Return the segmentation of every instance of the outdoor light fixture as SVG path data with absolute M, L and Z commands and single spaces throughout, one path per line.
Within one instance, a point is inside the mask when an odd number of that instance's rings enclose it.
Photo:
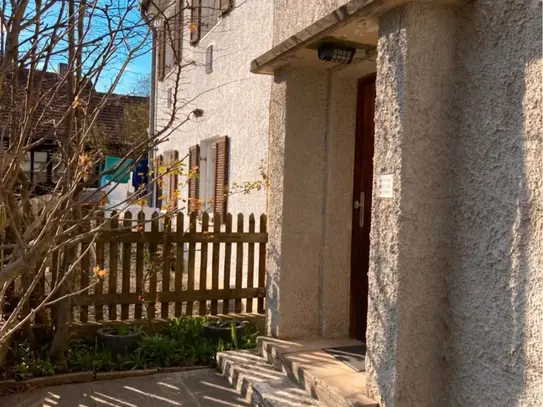
M 330 43 L 325 43 L 318 47 L 318 56 L 320 60 L 330 62 L 342 64 L 350 64 L 352 61 L 356 51 L 354 48 L 349 48 L 343 47 Z

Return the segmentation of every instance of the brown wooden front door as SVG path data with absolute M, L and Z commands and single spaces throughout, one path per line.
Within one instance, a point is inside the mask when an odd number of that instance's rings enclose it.
M 366 338 L 368 299 L 368 280 L 371 212 L 372 183 L 373 177 L 374 131 L 374 117 L 376 92 L 375 83 L 375 75 L 360 80 L 358 84 L 357 116 L 356 131 L 354 180 L 353 197 L 352 238 L 351 273 L 351 307 L 350 330 L 351 336 L 365 342 Z

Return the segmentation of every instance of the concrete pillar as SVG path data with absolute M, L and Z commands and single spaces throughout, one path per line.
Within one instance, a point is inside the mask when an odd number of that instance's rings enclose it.
M 451 196 L 450 172 L 452 168 L 449 161 L 454 147 L 454 119 L 452 105 L 455 77 L 455 9 L 445 5 L 411 3 L 380 16 L 377 70 L 377 92 L 375 126 L 374 188 L 369 281 L 368 350 L 367 354 L 368 388 L 370 395 L 381 401 L 384 407 L 423 406 L 446 406 L 445 384 L 446 379 L 445 348 L 448 331 L 445 277 L 449 271 L 451 236 L 448 219 Z M 379 180 L 382 175 L 393 175 L 393 198 L 380 197 Z
M 325 171 L 325 145 L 327 126 L 327 104 L 329 81 L 328 73 L 302 69 L 291 69 L 277 72 L 272 90 L 270 111 L 269 172 L 270 176 L 269 217 L 269 237 L 267 269 L 267 335 L 283 338 L 318 337 L 320 333 L 320 316 L 319 295 L 324 211 Z

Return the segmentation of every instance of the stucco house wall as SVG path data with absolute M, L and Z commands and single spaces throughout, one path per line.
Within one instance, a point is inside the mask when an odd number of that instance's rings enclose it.
M 280 43 L 304 29 L 309 25 L 348 2 L 349 1 L 343 0 L 273 0 L 274 5 L 275 25 L 273 36 L 274 46 Z
M 206 139 L 217 136 L 228 136 L 230 140 L 229 184 L 262 180 L 261 167 L 266 171 L 268 147 L 269 109 L 271 78 L 250 74 L 247 63 L 270 47 L 272 35 L 272 5 L 267 0 L 247 0 L 238 4 L 208 33 L 195 46 L 189 43 L 188 21 L 190 12 L 185 10 L 185 31 L 183 39 L 183 64 L 192 64 L 183 68 L 177 94 L 181 108 L 174 128 L 195 108 L 203 109 L 205 115 L 197 119 L 193 118 L 172 132 L 168 140 L 159 147 L 158 154 L 172 150 L 178 150 L 181 158 L 187 155 L 190 147 Z M 267 193 L 264 189 L 247 194 L 236 194 L 228 197 L 228 211 L 234 214 L 241 213 L 259 215 L 266 212 Z M 157 86 L 157 114 L 159 124 L 169 117 L 167 104 L 167 87 L 175 88 L 176 74 L 172 72 Z M 205 65 L 206 48 L 213 44 L 213 72 L 206 74 Z M 188 196 L 188 189 L 185 181 L 181 180 L 183 198 Z
M 256 220 L 256 230 L 259 231 L 259 216 L 267 212 L 267 190 L 262 173 L 267 177 L 270 90 L 272 81 L 271 77 L 252 75 L 249 70 L 249 62 L 272 46 L 272 3 L 266 0 L 248 0 L 234 3 L 234 8 L 224 15 L 214 27 L 195 44 L 190 44 L 190 10 L 183 11 L 182 65 L 181 74 L 175 69 L 167 72 L 164 81 L 156 81 L 156 131 L 160 131 L 171 117 L 172 107 L 168 107 L 168 88 L 176 89 L 177 105 L 176 119 L 167 132 L 167 140 L 159 146 L 156 155 L 165 154 L 176 150 L 188 169 L 189 148 L 207 139 L 219 136 L 229 136 L 229 155 L 228 176 L 230 189 L 235 184 L 241 185 L 248 182 L 262 181 L 263 188 L 259 190 L 253 189 L 247 194 L 239 192 L 229 195 L 227 209 L 233 216 L 233 231 L 237 230 L 237 214 L 241 213 L 245 215 L 244 230 L 248 231 L 250 214 L 254 213 Z M 186 215 L 188 203 L 183 201 L 189 196 L 187 179 L 180 177 L 179 184 L 181 199 L 179 206 Z M 205 60 L 207 47 L 213 45 L 213 67 L 211 73 L 206 73 Z M 244 255 L 242 278 L 243 287 L 248 287 L 248 256 Z M 200 250 L 195 260 L 196 274 L 196 288 L 199 287 Z M 207 288 L 211 287 L 211 260 L 207 265 Z M 196 109 L 203 109 L 203 116 L 198 118 L 190 114 Z M 231 263 L 232 271 L 236 266 L 236 254 L 232 253 Z M 220 269 L 219 288 L 223 283 L 223 268 Z M 255 271 L 254 287 L 258 285 L 258 272 Z M 220 255 L 220 264 L 224 263 L 224 247 Z M 231 287 L 235 282 L 235 273 L 231 273 Z M 259 254 L 257 249 L 254 262 L 258 264 Z M 200 190 L 205 179 L 200 178 Z M 201 222 L 197 222 L 197 230 L 201 229 Z M 189 225 L 187 216 L 184 224 Z M 200 167 L 206 164 L 202 161 Z
M 356 3 L 390 5 L 380 8 L 377 71 L 376 144 L 371 253 L 367 372 L 369 393 L 385 406 L 539 406 L 543 397 L 543 289 L 543 113 L 542 10 L 540 1 L 369 1 Z M 281 337 L 326 336 L 343 333 L 344 319 L 333 320 L 333 309 L 343 310 L 346 303 L 338 300 L 348 279 L 349 225 L 335 226 L 350 210 L 352 177 L 345 172 L 352 159 L 345 151 L 352 147 L 346 134 L 354 127 L 347 109 L 354 107 L 352 82 L 342 72 L 296 67 L 294 62 L 276 70 L 271 109 L 271 167 L 279 173 L 271 180 L 269 282 L 268 332 Z M 274 46 L 304 29 L 313 21 L 347 2 L 298 2 L 275 0 Z M 311 246 L 286 222 L 292 213 L 302 223 L 321 212 L 323 220 L 308 228 Z M 395 198 L 379 200 L 377 179 L 380 174 L 394 174 Z M 311 139 L 310 155 L 291 160 L 288 145 L 304 146 Z M 292 109 L 288 106 L 301 97 L 313 102 Z M 291 116 L 294 112 L 306 122 L 313 114 L 314 118 L 305 128 Z M 319 202 L 301 207 L 308 192 Z M 302 321 L 284 310 L 297 310 L 307 317 Z
M 537 406 L 543 403 L 543 104 L 543 34 L 541 1 L 514 2 L 479 0 L 458 10 L 456 95 L 454 115 L 456 120 L 454 166 L 451 173 L 454 184 L 453 216 L 451 225 L 455 234 L 454 269 L 447 279 L 450 308 L 450 341 L 446 354 L 448 365 L 450 406 L 478 405 L 483 406 Z

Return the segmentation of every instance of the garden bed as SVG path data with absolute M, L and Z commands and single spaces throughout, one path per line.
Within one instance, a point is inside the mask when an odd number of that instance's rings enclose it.
M 168 371 L 175 371 L 214 366 L 216 353 L 227 350 L 252 348 L 256 346 L 257 329 L 251 324 L 245 324 L 244 334 L 239 337 L 239 330 L 233 329 L 231 339 L 212 339 L 204 336 L 204 328 L 209 319 L 196 317 L 174 318 L 164 327 L 154 333 L 142 333 L 136 346 L 127 352 L 107 348 L 107 342 L 103 342 L 96 336 L 73 340 L 67 344 L 65 352 L 65 363 L 61 364 L 50 359 L 49 354 L 50 343 L 46 341 L 39 344 L 33 344 L 24 340 L 14 340 L 0 374 L 0 395 L 36 387 L 85 381 L 100 380 Z M 122 337 L 127 328 L 119 328 L 117 332 Z M 135 331 L 129 330 L 130 335 Z M 116 332 L 114 329 L 108 332 Z

